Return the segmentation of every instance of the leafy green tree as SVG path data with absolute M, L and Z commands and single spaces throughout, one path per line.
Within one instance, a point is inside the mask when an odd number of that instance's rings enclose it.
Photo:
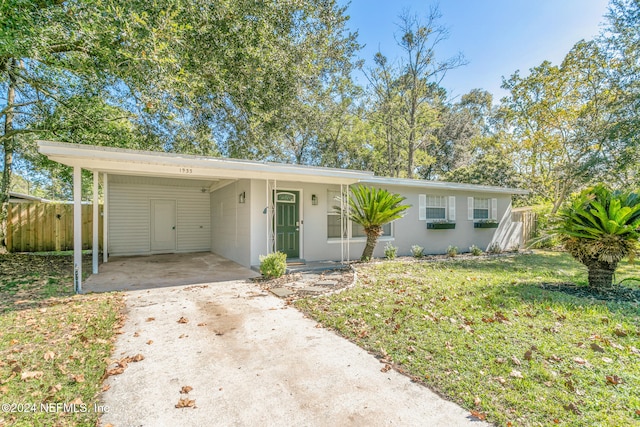
M 375 108 L 372 117 L 379 127 L 384 154 L 387 162 L 383 174 L 396 177 L 401 176 L 413 178 L 419 167 L 434 162 L 434 158 L 428 151 L 428 142 L 434 137 L 433 133 L 440 125 L 438 121 L 438 107 L 445 93 L 438 84 L 447 71 L 466 64 L 461 54 L 442 61 L 437 60 L 435 53 L 437 46 L 448 37 L 448 30 L 437 23 L 441 16 L 438 10 L 434 7 L 423 22 L 417 15 L 407 12 L 400 16 L 399 30 L 401 35 L 397 42 L 403 53 L 397 64 L 389 61 L 381 52 L 375 55 L 376 68 L 370 71 L 367 76 L 371 84 Z
M 617 160 L 616 153 L 619 149 L 608 136 L 616 122 L 611 112 L 619 93 L 608 78 L 606 58 L 602 49 L 596 42 L 579 41 L 568 53 L 560 66 L 555 66 L 546 61 L 531 70 L 527 77 L 521 77 L 517 72 L 503 82 L 503 87 L 511 92 L 509 96 L 502 100 L 502 111 L 506 125 L 512 129 L 511 151 L 516 153 L 517 167 L 537 185 L 532 191 L 553 202 L 555 212 L 570 193 L 600 179 L 604 179 Z
M 447 180 L 453 170 L 464 167 L 471 167 L 484 152 L 481 139 L 491 134 L 489 122 L 493 116 L 492 95 L 485 90 L 475 89 L 461 97 L 460 101 L 452 104 L 440 103 L 438 117 L 439 127 L 434 129 L 432 136 L 425 144 L 425 151 L 434 158 L 432 163 L 425 163 L 418 168 L 418 173 L 421 178 L 428 179 L 443 179 Z
M 617 123 L 610 130 L 609 137 L 619 148 L 615 153 L 616 163 L 611 172 L 611 178 L 621 186 L 640 186 L 640 128 L 640 3 L 636 0 L 611 0 L 607 17 L 607 24 L 601 37 L 600 41 L 606 49 L 607 57 L 607 65 L 613 84 L 618 90 L 618 96 L 612 108 L 612 113 Z
M 558 214 L 560 222 L 555 230 L 567 251 L 576 259 L 588 268 L 588 279 L 590 287 L 597 290 L 611 289 L 613 285 L 613 276 L 619 262 L 625 257 L 634 257 L 640 246 L 638 239 L 640 238 L 640 195 L 635 193 L 612 191 L 603 185 L 598 185 L 582 192 L 567 206 L 561 209 Z
M 362 226 L 367 236 L 366 244 L 361 257 L 361 261 L 367 261 L 371 259 L 379 236 L 383 233 L 383 225 L 403 217 L 405 212 L 410 206 L 401 204 L 406 198 L 397 194 L 391 193 L 385 189 L 381 189 L 359 185 L 351 189 L 351 195 L 348 201 L 349 207 L 349 219 L 357 224 Z

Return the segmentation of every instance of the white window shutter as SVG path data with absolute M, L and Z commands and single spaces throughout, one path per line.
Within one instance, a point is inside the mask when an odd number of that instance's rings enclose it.
M 468 220 L 473 220 L 474 218 L 474 199 L 473 197 L 469 197 L 467 198 L 468 204 Z
M 449 196 L 448 217 L 449 221 L 455 221 L 456 219 L 456 197 L 454 196 Z
M 419 220 L 426 220 L 426 195 L 424 194 L 420 194 L 419 197 Z
M 497 220 L 497 200 L 496 198 L 492 198 L 491 201 L 491 219 L 496 220 Z

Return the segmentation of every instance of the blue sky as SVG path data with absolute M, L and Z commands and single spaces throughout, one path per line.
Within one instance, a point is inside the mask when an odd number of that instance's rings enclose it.
M 494 95 L 494 103 L 507 93 L 500 88 L 502 76 L 508 77 L 518 69 L 523 74 L 546 59 L 558 65 L 573 45 L 581 39 L 590 39 L 597 35 L 605 20 L 603 16 L 607 10 L 608 0 L 443 0 L 438 3 L 442 16 L 440 23 L 449 29 L 449 38 L 441 44 L 436 53 L 438 58 L 445 59 L 461 51 L 465 56 L 469 64 L 448 73 L 442 83 L 452 97 L 463 95 L 473 88 L 485 88 Z M 359 57 L 365 60 L 367 66 L 373 66 L 372 57 L 379 50 L 391 60 L 400 54 L 395 42 L 394 35 L 397 31 L 398 15 L 407 9 L 422 16 L 427 14 L 431 5 L 439 2 L 428 0 L 353 0 L 346 11 L 350 18 L 348 25 L 352 31 L 359 30 L 359 43 L 367 45 L 359 52 Z M 338 0 L 341 5 L 348 4 L 347 0 Z M 362 83 L 367 82 L 363 77 L 357 76 Z

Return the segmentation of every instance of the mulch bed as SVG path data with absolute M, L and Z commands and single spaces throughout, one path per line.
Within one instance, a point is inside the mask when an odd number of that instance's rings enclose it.
M 571 283 L 549 283 L 540 285 L 544 289 L 559 292 L 583 298 L 588 298 L 601 301 L 623 302 L 630 303 L 640 304 L 640 289 L 627 287 L 622 285 L 617 285 L 609 290 L 596 290 L 583 285 L 578 285 Z

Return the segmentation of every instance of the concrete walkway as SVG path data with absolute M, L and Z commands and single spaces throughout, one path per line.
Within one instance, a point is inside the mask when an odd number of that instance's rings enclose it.
M 253 283 L 230 281 L 210 284 L 131 291 L 126 294 L 127 321 L 115 347 L 114 360 L 141 354 L 145 358 L 138 362 L 130 362 L 122 374 L 109 377 L 105 382 L 111 387 L 100 397 L 109 410 L 102 415 L 101 423 L 116 426 L 347 426 L 485 426 L 482 422 L 471 420 L 469 413 L 394 371 L 381 372 L 382 364 L 375 358 L 350 342 L 325 329 L 316 327 L 316 323 L 274 296 L 261 290 Z M 195 407 L 175 408 L 180 399 L 194 400 Z M 179 393 L 185 385 L 193 388 L 187 394 Z

